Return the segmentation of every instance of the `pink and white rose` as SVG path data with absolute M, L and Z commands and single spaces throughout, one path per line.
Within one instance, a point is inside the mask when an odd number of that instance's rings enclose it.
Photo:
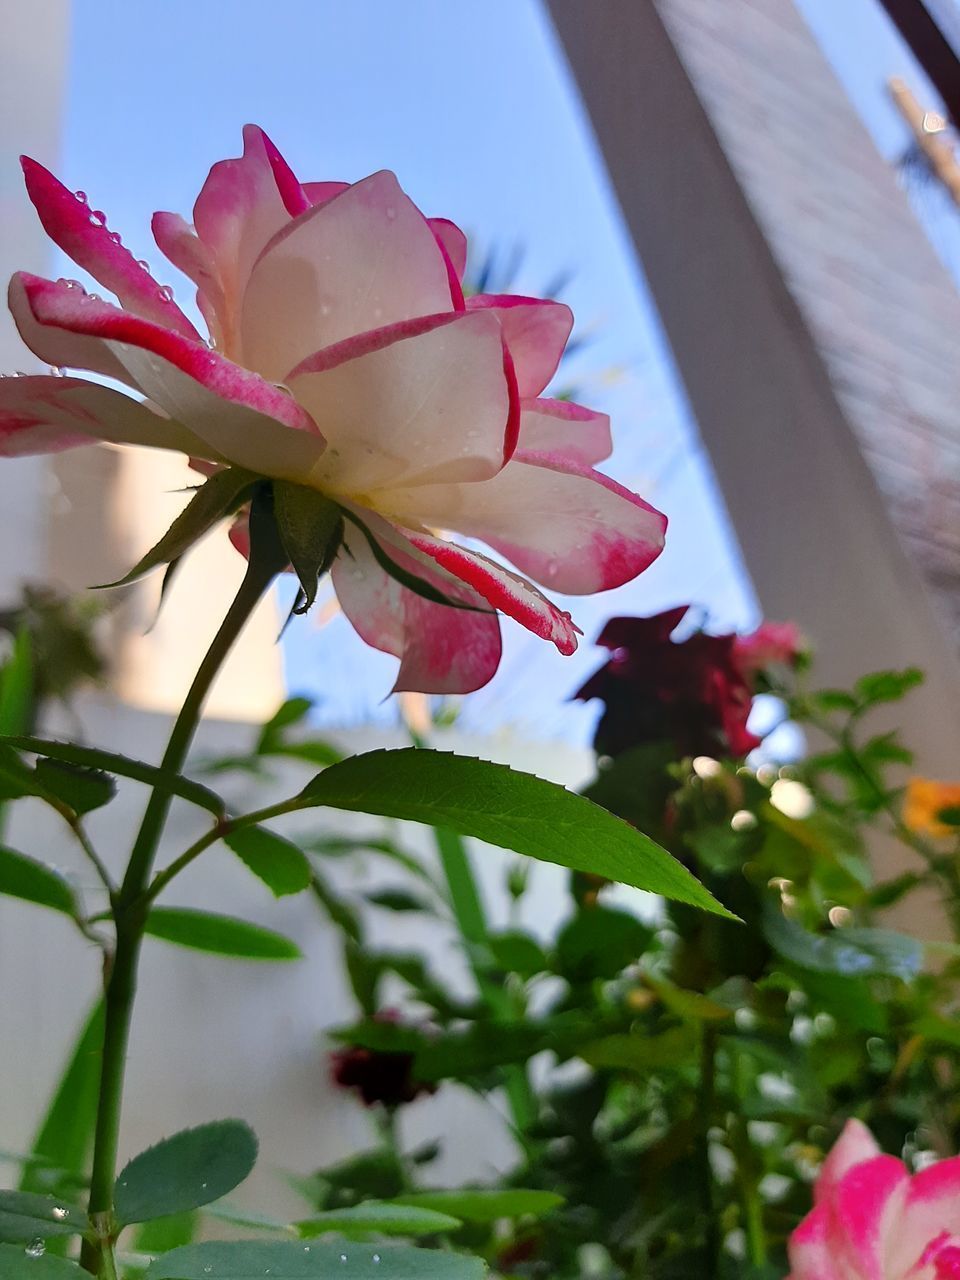
M 960 1157 L 943 1160 L 911 1176 L 901 1160 L 882 1153 L 868 1129 L 857 1120 L 849 1120 L 823 1165 L 814 1187 L 814 1207 L 792 1235 L 787 1249 L 792 1270 L 788 1280 L 957 1280 L 960 1276 Z
M 662 549 L 666 519 L 643 500 L 592 468 L 611 452 L 609 421 L 604 414 L 541 396 L 560 360 L 573 320 L 562 303 L 515 296 L 463 296 L 466 237 L 452 222 L 424 217 L 388 171 L 355 182 L 301 183 L 261 129 L 246 127 L 242 157 L 214 164 L 194 206 L 192 226 L 173 212 L 154 215 L 153 233 L 163 254 L 194 282 L 209 341 L 89 205 L 33 160 L 22 161 L 28 192 L 50 237 L 119 301 L 103 302 L 74 282 L 18 273 L 10 283 L 9 304 L 24 343 L 48 364 L 109 376 L 133 396 L 76 376 L 24 377 L 0 381 L 0 453 L 10 455 L 58 450 L 99 440 L 183 451 L 208 469 L 229 465 L 305 487 L 359 513 L 391 560 L 446 595 L 483 610 L 457 609 L 421 597 L 388 574 L 352 523 L 331 571 L 341 608 L 366 642 L 401 659 L 396 689 L 462 693 L 483 686 L 497 669 L 501 650 L 498 610 L 570 654 L 576 649 L 578 629 L 534 584 L 568 594 L 588 594 L 622 585 L 644 570 Z M 485 542 L 519 572 L 439 535 L 445 529 Z

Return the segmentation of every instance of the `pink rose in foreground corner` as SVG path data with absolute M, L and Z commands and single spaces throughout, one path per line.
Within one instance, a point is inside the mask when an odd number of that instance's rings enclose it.
M 498 610 L 572 654 L 578 628 L 528 580 L 562 593 L 589 594 L 624 584 L 645 569 L 661 551 L 666 520 L 640 498 L 592 469 L 612 451 L 608 418 L 576 405 L 539 397 L 555 372 L 572 326 L 571 311 L 557 302 L 501 295 L 463 298 L 466 238 L 451 221 L 425 218 L 387 171 L 356 182 L 300 183 L 263 131 L 246 127 L 243 157 L 215 164 L 195 204 L 193 227 L 173 212 L 154 215 L 153 234 L 165 256 L 195 282 L 211 341 L 205 340 L 163 287 L 106 226 L 105 217 L 32 160 L 23 160 L 28 192 L 50 237 L 120 301 L 119 307 L 86 293 L 78 283 L 17 273 L 10 284 L 10 308 L 27 347 L 50 365 L 86 370 L 118 380 L 148 403 L 78 377 L 21 377 L 0 382 L 0 454 L 40 453 L 101 440 L 183 451 L 208 473 L 232 466 L 294 493 L 300 524 L 327 510 L 332 535 L 319 572 L 332 560 L 332 579 L 342 609 L 366 643 L 401 658 L 396 689 L 460 693 L 482 687 L 496 671 L 501 651 Z M 520 575 L 433 532 L 441 528 L 482 540 L 516 567 Z M 317 586 L 309 582 L 292 555 L 308 599 Z
M 794 665 L 806 647 L 802 634 L 795 622 L 764 622 L 751 634 L 737 637 L 734 644 L 733 656 L 745 677 L 749 678 L 755 673 L 773 665 Z
M 861 1122 L 851 1119 L 825 1161 L 814 1187 L 814 1208 L 793 1233 L 788 1246 L 792 1280 L 957 1280 L 960 1276 L 960 1157 L 944 1160 L 911 1177 L 901 1160 L 882 1153 L 869 1131 Z

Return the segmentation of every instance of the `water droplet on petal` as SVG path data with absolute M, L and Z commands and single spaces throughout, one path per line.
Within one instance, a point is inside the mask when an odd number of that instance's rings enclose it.
M 65 278 L 60 277 L 57 281 L 57 284 L 71 290 L 76 289 L 82 289 L 82 285 L 77 281 L 73 279 Z
M 32 1258 L 40 1258 L 45 1252 L 45 1241 L 38 1237 L 32 1241 L 26 1246 L 25 1251 L 26 1255 Z
M 92 225 L 96 225 L 103 226 L 106 222 L 106 214 L 100 210 L 92 210 L 89 216 L 89 220 Z
M 159 297 L 165 302 L 172 302 L 174 299 L 174 289 L 169 285 L 164 285 L 159 288 Z
M 50 366 L 50 373 L 52 376 L 61 378 L 66 376 L 66 369 L 62 366 Z M 58 1216 L 58 1209 L 54 1209 L 55 1216 Z M 63 1215 L 64 1217 L 68 1211 L 64 1210 Z
M 372 1260 L 374 1264 L 379 1264 L 381 1260 L 381 1256 L 378 1252 L 372 1255 Z
M 340 1254 L 339 1259 L 340 1263 L 347 1263 L 347 1254 Z
M 86 192 L 82 190 L 77 190 L 74 194 L 76 199 L 83 204 L 87 204 L 88 200 L 88 197 Z
M 93 293 L 86 295 L 86 299 L 92 302 L 98 303 L 103 301 L 100 295 Z
M 114 231 L 109 233 L 109 237 L 110 241 L 116 245 L 121 245 L 122 241 L 120 233 Z
M 143 271 L 149 272 L 150 270 L 149 261 L 142 259 L 137 260 L 137 264 Z

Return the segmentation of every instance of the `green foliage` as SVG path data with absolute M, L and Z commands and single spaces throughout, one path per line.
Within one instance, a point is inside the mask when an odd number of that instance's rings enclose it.
M 563 1203 L 563 1198 L 555 1193 L 538 1190 L 509 1187 L 504 1189 L 471 1189 L 423 1191 L 398 1197 L 399 1203 L 448 1214 L 467 1222 L 488 1224 L 504 1219 L 527 1217 L 543 1217 Z
M 460 1255 L 401 1246 L 372 1246 L 358 1243 L 342 1244 L 320 1243 L 239 1241 L 203 1243 L 175 1250 L 154 1261 L 147 1271 L 148 1280 L 210 1280 L 211 1275 L 233 1280 L 262 1280 L 270 1274 L 286 1280 L 326 1280 L 331 1274 L 349 1280 L 482 1280 L 485 1269 L 481 1260 Z
M 539 859 L 653 891 L 720 914 L 728 914 L 691 875 L 657 844 L 595 804 L 543 779 L 480 760 L 413 748 L 393 751 L 376 751 L 352 758 L 321 773 L 301 792 L 304 804 L 371 813 L 444 827 Z
M 274 515 L 282 542 L 301 587 L 301 599 L 294 607 L 294 613 L 306 613 L 314 604 L 320 579 L 329 569 L 343 540 L 344 522 L 340 507 L 314 489 L 279 480 L 273 482 Z
M 0 1242 L 30 1242 L 38 1238 L 44 1239 L 48 1236 L 71 1235 L 83 1232 L 87 1227 L 86 1215 L 82 1209 L 51 1195 L 9 1190 L 0 1190 Z
M 308 1219 L 300 1220 L 294 1225 L 302 1238 L 311 1238 L 329 1232 L 336 1232 L 348 1236 L 374 1232 L 382 1235 L 420 1238 L 440 1234 L 447 1234 L 458 1229 L 462 1224 L 459 1218 L 429 1207 L 368 1200 L 361 1205 L 321 1212 Z
M 85 1280 L 85 1275 L 76 1264 L 42 1250 L 41 1240 L 39 1245 L 27 1246 L 7 1244 L 0 1244 L 0 1280 Z
M 105 750 L 33 737 L 14 736 L 3 740 L 8 746 L 83 769 L 104 771 L 144 783 L 164 794 L 175 795 L 196 805 L 219 817 L 225 813 L 224 803 L 216 794 L 206 787 L 176 773 Z
M 24 1170 L 20 1189 L 26 1191 L 61 1190 L 82 1179 L 92 1141 L 104 1025 L 104 1009 L 102 1000 L 97 1000 L 81 1027 L 76 1041 L 30 1149 L 37 1160 Z
M 292 941 L 275 932 L 236 918 L 188 908 L 154 907 L 146 919 L 145 930 L 148 935 L 185 947 L 215 954 L 253 960 L 290 960 L 302 958 L 300 950 Z
M 258 476 L 231 466 L 216 472 L 197 489 L 187 505 L 163 536 L 126 575 L 114 582 L 104 585 L 108 587 L 123 586 L 133 582 L 159 566 L 175 564 L 192 546 L 219 523 L 240 508 L 249 497 L 258 481 Z
M 258 1141 L 249 1126 L 239 1120 L 225 1120 L 184 1130 L 158 1143 L 131 1160 L 118 1175 L 114 1195 L 114 1208 L 118 1223 L 125 1225 L 181 1214 L 210 1203 L 229 1193 L 248 1176 L 256 1161 Z
M 58 873 L 32 858 L 7 848 L 0 847 L 0 893 L 44 906 L 72 916 L 76 909 L 74 892 L 69 883 Z
M 101 770 L 84 767 L 49 758 L 41 758 L 37 763 L 35 770 L 37 781 L 45 793 L 53 796 L 79 817 L 109 803 L 116 793 L 116 783 L 109 775 Z
M 309 861 L 299 848 L 290 841 L 260 826 L 249 826 L 227 833 L 223 841 L 271 891 L 277 897 L 299 893 L 307 889 L 311 882 L 311 870 Z

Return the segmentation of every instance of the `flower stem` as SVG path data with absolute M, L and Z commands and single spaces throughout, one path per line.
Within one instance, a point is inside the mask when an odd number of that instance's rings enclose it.
M 105 968 L 106 1019 L 88 1209 L 92 1221 L 111 1223 L 125 1067 L 140 952 L 149 905 L 145 892 L 172 798 L 168 791 L 152 791 L 120 888 L 110 896 L 116 931 L 116 945 L 112 960 Z M 174 725 L 161 765 L 166 772 L 180 772 L 201 716 L 205 699 L 223 662 L 257 603 L 286 561 L 269 514 L 259 510 L 256 496 L 251 517 L 251 550 L 246 572 L 235 598 L 199 668 Z M 112 1227 L 106 1232 L 98 1232 L 98 1241 L 84 1243 L 80 1263 L 88 1272 L 108 1280 L 116 1273 L 112 1245 L 116 1234 Z M 261 503 L 268 501 L 266 495 L 258 495 Z

